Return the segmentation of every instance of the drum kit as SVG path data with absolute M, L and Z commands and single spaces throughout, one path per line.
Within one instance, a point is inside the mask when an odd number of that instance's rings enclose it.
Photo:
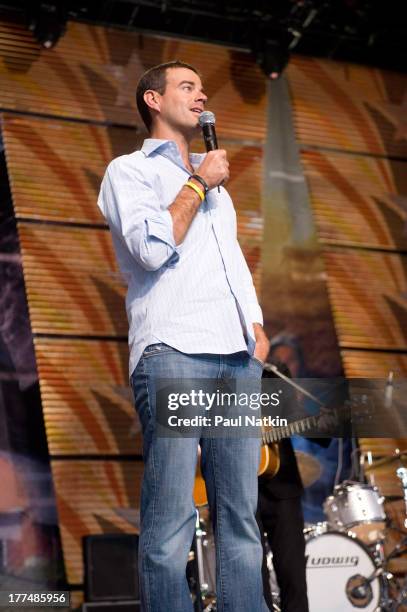
M 388 581 L 392 578 L 386 570 L 386 560 L 383 547 L 386 524 L 386 518 L 383 506 L 384 499 L 379 495 L 377 488 L 363 483 L 346 481 L 334 488 L 333 495 L 327 498 L 323 506 L 327 522 L 305 528 L 306 546 L 306 569 L 308 594 L 310 610 L 316 612 L 346 612 L 360 608 L 368 612 L 391 609 L 389 596 Z
M 371 453 L 361 455 L 360 481 L 345 481 L 335 486 L 332 494 L 325 501 L 322 507 L 327 521 L 306 526 L 304 530 L 307 587 L 310 612 L 351 612 L 359 609 L 365 612 L 400 612 L 407 610 L 407 575 L 401 583 L 389 570 L 389 562 L 407 552 L 407 466 L 407 450 L 397 450 L 392 455 L 372 461 Z M 194 553 L 198 570 L 196 574 L 195 607 L 196 612 L 216 612 L 215 550 L 214 539 L 211 530 L 208 510 L 205 506 L 197 509 L 196 543 Z M 402 485 L 404 502 L 403 530 L 385 514 L 384 500 L 377 487 L 366 482 L 373 470 L 392 463 L 398 463 L 396 474 Z M 297 463 L 305 487 L 310 485 L 319 477 L 321 470 L 318 460 L 306 454 L 296 450 Z M 279 591 L 272 560 L 272 552 L 267 550 L 267 559 L 274 612 L 280 612 Z M 401 535 L 400 541 L 389 553 L 385 544 L 386 535 L 393 530 Z M 275 366 L 270 366 L 276 374 L 295 387 L 294 382 L 284 377 Z M 391 384 L 392 372 L 389 378 Z
M 377 487 L 361 482 L 345 481 L 335 487 L 332 495 L 325 500 L 323 506 L 326 522 L 306 526 L 304 533 L 306 544 L 306 572 L 308 596 L 310 612 L 348 612 L 362 609 L 366 612 L 394 612 L 407 609 L 407 577 L 402 584 L 398 583 L 388 568 L 390 560 L 407 552 L 407 534 L 387 518 L 383 504 L 384 498 L 380 495 Z M 403 537 L 389 554 L 385 553 L 384 542 L 388 529 L 399 531 Z M 367 473 L 376 467 L 395 461 L 402 461 L 407 453 L 398 451 L 391 456 L 381 459 L 366 467 L 364 471 Z M 268 564 L 271 574 L 270 584 L 272 588 L 275 612 L 279 612 L 278 588 L 273 574 L 272 559 L 268 559 Z M 401 466 L 395 471 L 403 487 L 406 512 L 407 517 L 407 467 Z M 403 524 L 407 528 L 407 518 Z
M 304 533 L 306 544 L 306 571 L 308 595 L 310 612 L 348 612 L 360 609 L 366 612 L 395 612 L 407 609 L 407 577 L 403 584 L 398 584 L 388 568 L 389 561 L 407 551 L 407 534 L 387 520 L 383 504 L 384 500 L 376 487 L 361 482 L 345 481 L 335 487 L 332 495 L 327 498 L 323 506 L 326 522 L 306 526 Z M 200 597 L 196 598 L 195 609 L 200 612 L 216 611 L 215 550 L 214 539 L 210 524 L 208 507 L 204 506 L 198 510 L 197 517 L 195 554 L 198 568 L 197 582 L 200 586 Z M 268 550 L 267 557 L 274 612 L 280 612 L 278 588 L 272 562 L 272 553 Z M 400 530 L 404 537 L 390 554 L 385 554 L 384 541 L 388 529 Z M 407 510 L 407 468 L 403 466 L 397 469 L 397 475 L 401 480 Z M 402 459 L 407 455 L 407 451 L 377 461 L 366 468 L 366 473 L 376 465 Z

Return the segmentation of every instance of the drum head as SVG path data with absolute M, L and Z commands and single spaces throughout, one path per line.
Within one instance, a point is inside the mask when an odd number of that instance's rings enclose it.
M 307 579 L 308 596 L 310 612 L 345 612 L 359 610 L 366 612 L 374 612 L 379 604 L 380 596 L 380 583 L 378 577 L 368 585 L 363 580 L 373 573 L 375 566 L 373 559 L 368 551 L 359 541 L 344 534 L 333 532 L 329 532 L 312 538 L 306 543 Z

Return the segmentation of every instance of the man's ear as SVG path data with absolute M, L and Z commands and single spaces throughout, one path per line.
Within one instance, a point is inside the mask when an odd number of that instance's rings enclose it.
M 159 94 L 153 90 L 146 90 L 143 97 L 145 102 L 148 107 L 157 111 L 160 111 Z

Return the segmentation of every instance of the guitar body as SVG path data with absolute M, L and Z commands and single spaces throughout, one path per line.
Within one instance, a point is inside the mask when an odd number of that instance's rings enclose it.
M 193 497 L 196 507 L 200 507 L 206 505 L 208 502 L 206 489 L 205 482 L 202 475 L 201 468 L 200 459 L 199 457 L 197 464 L 195 480 L 193 492 Z
M 258 475 L 267 478 L 271 478 L 276 475 L 280 466 L 280 460 L 278 443 L 272 443 L 270 444 L 264 444 L 261 448 L 261 452 Z M 206 505 L 208 503 L 205 482 L 203 478 L 201 470 L 200 459 L 198 459 L 193 494 L 193 498 L 196 506 L 198 507 Z
M 277 473 L 280 467 L 280 459 L 279 448 L 278 443 L 272 443 L 270 444 L 266 444 L 261 447 L 261 452 L 259 468 L 258 472 L 258 476 L 266 477 L 270 478 L 274 477 Z

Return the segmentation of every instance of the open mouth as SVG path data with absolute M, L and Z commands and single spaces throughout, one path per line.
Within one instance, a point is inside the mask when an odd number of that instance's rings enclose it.
M 190 112 L 196 113 L 194 114 L 200 115 L 203 111 L 203 110 L 198 108 L 194 108 L 190 110 L 192 111 Z

